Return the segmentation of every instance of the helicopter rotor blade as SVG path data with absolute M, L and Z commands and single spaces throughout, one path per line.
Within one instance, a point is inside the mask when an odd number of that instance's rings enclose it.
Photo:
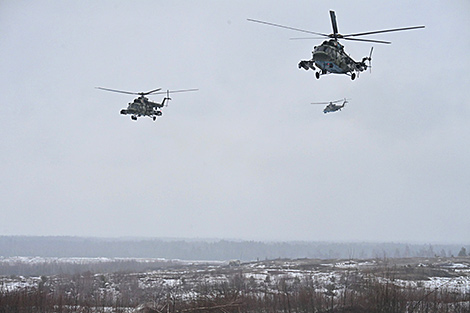
M 347 101 L 352 99 L 348 98 L 341 98 L 343 99 L 335 100 L 336 101 L 331 101 L 332 103 L 347 102 Z
M 246 19 L 249 21 L 267 25 L 292 30 L 307 33 L 321 36 L 325 37 L 329 37 L 328 36 L 327 34 L 319 33 L 311 31 L 295 28 L 278 24 L 251 19 Z
M 140 95 L 142 96 L 151 94 L 157 91 L 161 90 L 161 88 L 156 89 L 146 92 L 131 92 L 119 90 L 112 89 L 100 87 L 95 87 L 96 89 L 100 89 L 102 90 L 114 92 L 126 94 L 136 95 Z
M 353 41 L 370 42 L 377 43 L 386 44 L 390 44 L 392 43 L 388 41 L 374 40 L 366 39 L 352 38 L 346 37 L 348 38 L 341 38 L 341 39 Z
M 336 20 L 335 11 L 330 10 L 330 17 L 332 25 L 333 33 L 334 38 L 337 38 L 338 32 L 337 22 Z
M 402 31 L 416 29 L 425 28 L 425 26 L 415 26 L 411 27 L 406 27 L 402 28 L 388 29 L 384 30 L 374 31 L 359 33 L 344 35 L 343 36 L 345 40 L 347 38 L 345 37 L 361 36 L 374 34 L 381 33 L 389 32 Z
M 162 89 L 163 88 L 158 88 L 156 89 L 155 89 L 151 91 L 138 93 L 140 95 L 149 95 L 154 93 Z
M 122 93 L 124 94 L 139 95 L 140 93 L 131 92 L 118 90 L 111 89 L 107 88 L 99 87 L 94 87 L 97 89 L 113 92 Z
M 173 93 L 188 92 L 197 91 L 200 89 L 186 89 L 182 90 L 170 90 L 159 92 L 152 93 L 154 94 L 152 95 L 161 94 L 165 94 L 170 95 L 168 94 Z
M 330 104 L 342 102 L 347 102 L 347 101 L 352 99 L 349 98 L 344 98 L 337 100 L 333 101 L 323 102 L 314 102 L 310 104 Z
M 304 40 L 319 39 L 323 39 L 323 37 L 292 37 L 294 38 L 289 38 L 289 40 Z

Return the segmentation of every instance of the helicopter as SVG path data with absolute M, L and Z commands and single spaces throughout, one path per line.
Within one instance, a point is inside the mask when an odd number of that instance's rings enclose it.
M 158 117 L 162 115 L 161 108 L 165 106 L 170 99 L 170 93 L 188 92 L 192 91 L 196 91 L 199 89 L 194 89 L 176 90 L 172 91 L 170 90 L 159 92 L 162 88 L 158 88 L 147 92 L 131 92 L 100 87 L 94 87 L 97 89 L 113 92 L 135 95 L 139 95 L 140 96 L 129 103 L 127 109 L 122 109 L 119 114 L 127 115 L 127 114 L 131 115 L 131 120 L 136 120 L 142 116 L 147 116 L 151 118 L 155 121 Z M 146 96 L 149 95 L 156 95 L 158 94 L 166 94 L 161 103 L 154 102 L 149 100 Z
M 328 113 L 337 111 L 342 109 L 348 101 L 346 100 L 350 100 L 352 99 L 348 99 L 344 98 L 345 99 L 334 100 L 336 101 L 324 102 L 320 102 L 310 103 L 313 104 L 326 104 L 328 105 L 324 108 L 323 113 Z M 344 102 L 340 105 L 336 104 L 336 103 Z
M 356 61 L 352 58 L 344 51 L 344 47 L 338 40 L 346 40 L 368 42 L 387 44 L 392 44 L 388 41 L 366 39 L 354 38 L 352 37 L 362 36 L 380 33 L 400 31 L 423 28 L 426 26 L 418 26 L 390 29 L 342 35 L 338 31 L 335 11 L 329 10 L 333 33 L 329 34 L 320 33 L 291 27 L 253 19 L 247 19 L 249 21 L 282 28 L 316 35 L 322 37 L 308 38 L 291 38 L 294 39 L 313 39 L 325 37 L 330 39 L 325 41 L 320 45 L 313 48 L 311 60 L 301 60 L 298 65 L 299 69 L 302 68 L 306 70 L 312 69 L 315 73 L 317 80 L 321 75 L 330 74 L 346 74 L 353 80 L 362 72 L 371 67 L 371 59 L 373 48 L 372 46 L 368 56 L 363 57 L 361 61 Z

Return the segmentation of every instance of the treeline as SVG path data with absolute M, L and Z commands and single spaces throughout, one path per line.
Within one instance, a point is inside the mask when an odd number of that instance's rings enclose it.
M 288 278 L 272 281 L 259 282 L 236 273 L 225 282 L 213 283 L 208 282 L 195 286 L 175 285 L 171 286 L 157 285 L 150 289 L 140 289 L 133 276 L 123 276 L 118 289 L 118 295 L 105 293 L 100 286 L 106 283 L 94 275 L 78 275 L 66 280 L 67 284 L 52 286 L 46 279 L 36 288 L 29 288 L 13 291 L 0 290 L 0 313 L 18 313 L 55 312 L 59 313 L 94 312 L 98 313 L 113 312 L 129 312 L 129 308 L 137 308 L 140 304 L 149 303 L 139 312 L 209 312 L 240 313 L 264 312 L 277 313 L 308 312 L 327 313 L 359 313 L 366 312 L 413 313 L 470 312 L 470 295 L 452 292 L 445 289 L 431 290 L 399 287 L 393 283 L 393 279 L 383 283 L 373 276 L 363 276 L 350 273 L 341 278 L 341 282 L 331 281 L 323 286 L 311 278 L 295 279 Z
M 0 236 L 0 256 L 6 257 L 17 256 L 64 257 L 155 258 L 190 260 L 257 260 L 283 258 L 317 258 L 321 259 L 372 258 L 427 257 L 441 256 L 445 257 L 456 256 L 462 248 L 462 245 L 442 245 L 387 243 L 341 243 L 319 242 L 269 242 L 247 241 L 232 241 L 224 240 L 210 241 L 147 239 L 115 239 L 71 237 L 36 237 L 14 236 Z
M 159 270 L 171 268 L 177 268 L 183 266 L 180 262 L 168 260 L 169 261 L 161 260 L 163 261 L 155 260 L 142 262 L 134 259 L 123 260 L 119 259 L 113 259 L 98 262 L 91 260 L 80 262 L 81 263 L 68 262 L 64 260 L 45 260 L 35 261 L 18 259 L 18 260 L 9 259 L 8 262 L 0 262 L 0 275 L 5 276 L 34 276 L 70 274 L 78 274 L 87 272 L 96 273 L 134 272 L 146 272 L 154 270 Z

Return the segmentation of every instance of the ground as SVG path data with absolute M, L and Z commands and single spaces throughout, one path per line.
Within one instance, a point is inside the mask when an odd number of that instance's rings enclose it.
M 306 308 L 310 306 L 319 312 L 336 309 L 330 312 L 352 311 L 370 304 L 365 298 L 383 299 L 382 287 L 386 290 L 385 294 L 395 294 L 396 305 L 410 307 L 432 302 L 436 311 L 455 308 L 456 303 L 470 310 L 470 257 L 452 258 L 401 258 L 356 260 L 282 259 L 247 262 L 234 261 L 220 262 L 203 262 L 155 259 L 57 258 L 0 258 L 0 293 L 4 297 L 22 291 L 41 292 L 49 295 L 49 302 L 58 299 L 76 307 L 93 304 L 104 312 L 105 306 L 112 312 L 129 312 L 144 304 L 158 310 L 172 306 L 182 311 L 195 307 L 219 309 L 226 312 L 235 307 L 243 307 L 247 312 L 269 305 L 282 311 L 286 307 Z M 26 272 L 36 271 L 36 275 L 19 275 L 18 270 Z M 305 295 L 316 302 L 304 302 Z M 407 297 L 403 302 L 400 297 Z

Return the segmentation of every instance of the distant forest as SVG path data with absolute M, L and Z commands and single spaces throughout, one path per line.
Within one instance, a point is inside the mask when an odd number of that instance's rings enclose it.
M 0 236 L 0 257 L 26 256 L 49 257 L 96 257 L 119 258 L 158 258 L 188 260 L 222 261 L 235 260 L 247 261 L 284 258 L 351 259 L 415 257 L 433 257 L 438 256 L 447 257 L 456 256 L 463 250 L 470 251 L 469 246 L 453 244 L 422 244 L 354 242 L 350 243 L 320 242 L 273 242 L 218 240 L 162 239 L 107 238 L 63 237 Z

